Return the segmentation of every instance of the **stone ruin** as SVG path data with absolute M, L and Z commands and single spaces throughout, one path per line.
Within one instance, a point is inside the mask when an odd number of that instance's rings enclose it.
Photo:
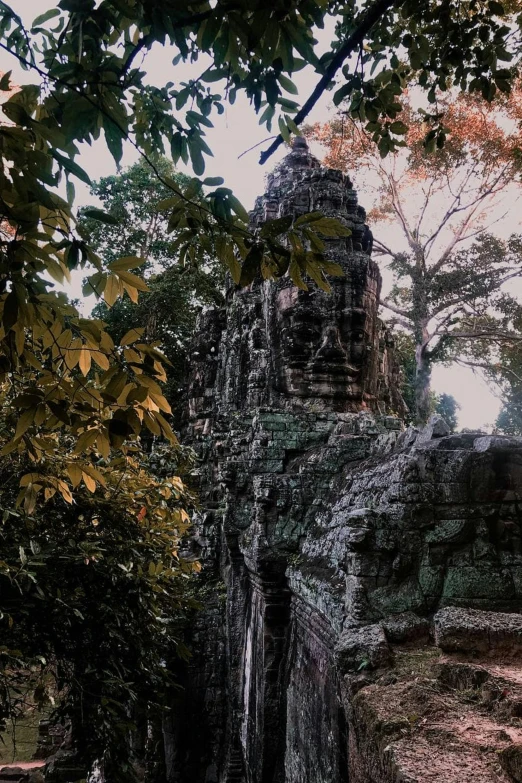
M 348 176 L 321 167 L 301 139 L 269 179 L 266 194 L 257 200 L 251 219 L 254 226 L 267 219 L 319 210 L 342 221 L 352 232 L 348 238 L 328 240 L 328 256 L 342 266 L 345 277 L 332 279 L 332 293 L 297 289 L 287 277 L 276 282 L 257 280 L 247 289 L 229 288 L 226 308 L 202 312 L 192 354 L 186 436 L 200 455 L 199 488 L 201 507 L 195 527 L 194 548 L 203 565 L 201 588 L 203 609 L 196 614 L 188 638 L 194 655 L 180 674 L 183 689 L 164 729 L 168 780 L 183 783 L 401 783 L 522 781 L 522 673 L 515 656 L 522 654 L 522 546 L 521 542 L 522 440 L 471 433 L 452 435 L 443 421 L 434 417 L 422 431 L 402 426 L 404 411 L 392 338 L 377 315 L 381 276 L 371 256 L 372 236 Z

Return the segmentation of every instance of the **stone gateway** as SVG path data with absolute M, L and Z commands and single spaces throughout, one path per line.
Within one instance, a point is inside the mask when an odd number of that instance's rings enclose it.
M 199 488 L 201 506 L 194 532 L 194 548 L 203 565 L 201 584 L 203 609 L 196 614 L 188 639 L 193 655 L 181 675 L 184 688 L 165 729 L 169 781 L 189 783 L 342 783 L 510 781 L 522 735 L 522 677 L 517 685 L 512 660 L 522 649 L 522 548 L 521 539 L 522 441 L 473 433 L 451 435 L 443 420 L 434 418 L 424 430 L 403 429 L 404 408 L 391 336 L 376 315 L 382 278 L 371 256 L 372 236 L 348 176 L 322 167 L 299 139 L 269 179 L 266 194 L 257 200 L 251 219 L 254 227 L 265 220 L 319 210 L 350 227 L 350 237 L 328 241 L 328 256 L 343 267 L 345 275 L 332 280 L 332 293 L 295 288 L 289 279 L 255 282 L 246 289 L 229 288 L 226 308 L 202 312 L 191 356 L 186 437 L 200 455 Z

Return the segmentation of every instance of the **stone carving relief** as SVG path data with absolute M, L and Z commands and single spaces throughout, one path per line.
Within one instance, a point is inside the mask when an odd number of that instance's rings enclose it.
M 196 523 L 195 542 L 200 541 L 206 609 L 195 619 L 194 656 L 184 676 L 188 723 L 180 729 L 173 781 L 198 783 L 341 783 L 369 781 L 359 771 L 351 694 L 346 690 L 344 674 L 383 665 L 393 659 L 390 643 L 426 633 L 433 615 L 449 606 L 514 611 L 522 609 L 522 547 L 521 543 L 522 441 L 483 438 L 480 433 L 452 436 L 442 420 L 433 421 L 423 432 L 405 431 L 401 420 L 404 410 L 392 337 L 377 316 L 381 281 L 378 267 L 371 258 L 372 236 L 348 176 L 321 167 L 301 139 L 268 180 L 266 194 L 257 200 L 251 219 L 254 225 L 268 219 L 319 209 L 345 222 L 353 230 L 350 237 L 329 241 L 328 252 L 346 274 L 332 280 L 332 293 L 298 290 L 289 280 L 255 281 L 247 290 L 230 289 L 226 309 L 204 312 L 195 340 L 188 395 L 187 436 L 202 456 L 199 479 L 202 512 Z M 191 725 L 198 743 L 190 743 Z

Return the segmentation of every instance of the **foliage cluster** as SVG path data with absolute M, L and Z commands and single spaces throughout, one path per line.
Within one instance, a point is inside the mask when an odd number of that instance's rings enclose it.
M 194 253 L 186 255 L 182 263 L 172 246 L 177 235 L 168 233 L 168 217 L 156 206 L 171 194 L 145 162 L 139 162 L 117 175 L 106 177 L 93 184 L 91 193 L 100 200 L 105 211 L 118 220 L 118 226 L 108 225 L 92 218 L 80 216 L 79 229 L 100 256 L 109 261 L 117 257 L 137 254 L 145 260 L 139 272 L 146 282 L 149 290 L 141 295 L 136 305 L 127 298 L 117 300 L 111 308 L 101 301 L 92 312 L 94 316 L 103 320 L 110 335 L 117 342 L 133 327 L 143 326 L 145 341 L 158 341 L 167 360 L 164 394 L 173 410 L 175 425 L 178 421 L 182 399 L 181 393 L 188 360 L 187 354 L 198 311 L 202 306 L 223 304 L 225 268 L 201 245 L 193 245 Z M 168 176 L 181 185 L 188 183 L 188 178 L 175 172 L 172 164 L 167 158 L 158 158 L 154 164 L 163 176 Z
M 517 83 L 509 96 L 503 96 L 488 109 L 481 100 L 466 95 L 438 102 L 445 123 L 445 143 L 428 155 L 424 146 L 425 114 L 410 102 L 404 104 L 406 149 L 383 160 L 365 127 L 341 114 L 331 122 L 311 128 L 306 133 L 326 145 L 326 163 L 352 173 L 374 201 L 369 217 L 378 228 L 374 248 L 394 277 L 391 292 L 380 301 L 394 322 L 413 337 L 416 369 L 414 379 L 416 419 L 425 422 L 431 410 L 430 393 L 431 366 L 437 362 L 477 362 L 477 351 L 485 364 L 497 363 L 500 343 L 511 344 L 518 339 L 511 315 L 517 302 L 505 292 L 507 282 L 521 276 L 520 258 L 521 238 L 517 234 L 504 241 L 494 235 L 494 223 L 501 219 L 520 190 L 521 105 L 522 92 Z
M 12 7 L 0 0 L 0 47 L 36 76 L 37 84 L 24 86 L 3 105 L 9 124 L 0 125 L 0 226 L 0 455 L 4 460 L 1 502 L 5 509 L 6 557 L 1 578 L 10 586 L 1 596 L 22 596 L 27 611 L 6 607 L 6 625 L 29 651 L 33 621 L 50 653 L 69 663 L 67 710 L 91 716 L 90 733 L 99 724 L 101 733 L 81 740 L 89 762 L 104 757 L 108 779 L 122 777 L 124 707 L 129 689 L 155 685 L 161 665 L 159 649 L 166 609 L 153 601 L 176 600 L 186 567 L 176 556 L 178 539 L 185 529 L 188 499 L 180 481 L 159 479 L 135 460 L 142 428 L 176 445 L 162 388 L 166 375 L 159 346 L 144 340 L 143 325 L 113 339 L 101 319 L 83 319 L 50 282 L 62 283 L 73 269 L 86 269 L 87 287 L 111 307 L 126 295 L 134 302 L 147 287 L 139 272 L 147 261 L 141 253 L 103 258 L 80 232 L 72 208 L 76 178 L 90 185 L 89 175 L 77 163 L 79 145 L 103 138 L 117 163 L 121 160 L 124 141 L 134 145 L 169 192 L 160 205 L 174 238 L 170 249 L 181 261 L 197 262 L 202 252 L 219 258 L 239 285 L 249 285 L 257 274 L 275 278 L 287 274 L 303 288 L 308 278 L 328 290 L 326 275 L 341 271 L 324 258 L 325 240 L 347 231 L 319 213 L 270 222 L 252 233 L 246 212 L 221 179 L 203 179 L 212 119 L 244 92 L 268 129 L 277 120 L 279 135 L 263 159 L 292 134 L 342 68 L 345 81 L 335 100 L 350 99 L 349 112 L 366 120 L 382 155 L 402 144 L 401 95 L 412 79 L 425 89 L 435 110 L 426 114 L 426 148 L 444 140 L 436 92 L 455 86 L 492 100 L 497 89 L 508 93 L 517 71 L 520 46 L 520 9 L 490 0 L 368 0 L 360 4 L 323 0 L 144 0 L 62 0 L 27 26 Z M 198 78 L 151 85 L 141 63 L 152 46 L 168 44 L 174 48 L 173 79 L 179 62 L 203 62 Z M 308 62 L 318 71 L 318 86 L 300 110 L 292 75 Z M 192 166 L 195 177 L 183 184 L 156 168 L 155 157 L 164 151 Z M 330 51 L 319 54 L 312 28 L 322 26 L 329 15 L 338 22 Z M 56 621 L 65 623 L 64 637 L 72 642 L 69 651 L 58 648 L 62 629 L 43 622 L 46 607 Z M 82 217 L 117 226 L 118 218 L 94 207 Z M 92 606 L 103 599 L 111 633 L 104 635 Z M 11 90 L 8 73 L 0 81 L 1 91 Z M 140 647 L 151 653 L 149 672 Z M 115 663 L 118 654 L 125 663 L 121 671 Z M 22 648 L 17 665 L 28 657 Z
M 136 447 L 105 470 L 104 459 L 82 476 L 86 486 L 75 486 L 75 505 L 66 504 L 57 492 L 42 511 L 38 508 L 26 513 L 15 510 L 18 481 L 28 457 L 10 456 L 2 469 L 2 509 L 0 578 L 3 635 L 0 657 L 2 718 L 11 720 L 23 711 L 27 694 L 31 691 L 39 704 L 46 704 L 54 693 L 60 694 L 53 719 L 72 725 L 72 738 L 87 768 L 97 758 L 115 781 L 134 779 L 128 743 L 136 708 L 145 703 L 164 707 L 172 684 L 168 662 L 175 654 L 184 654 L 181 622 L 193 605 L 185 585 L 198 564 L 179 555 L 182 536 L 188 527 L 191 499 L 176 473 L 179 468 L 168 449 L 146 460 Z M 94 494 L 94 482 L 103 476 L 103 489 Z

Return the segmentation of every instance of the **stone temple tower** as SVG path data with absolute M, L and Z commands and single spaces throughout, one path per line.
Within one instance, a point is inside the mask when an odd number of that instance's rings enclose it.
M 192 418 L 207 417 L 210 403 L 220 411 L 231 410 L 241 411 L 263 407 L 291 410 L 354 412 L 360 410 L 403 414 L 404 406 L 398 391 L 397 369 L 391 357 L 391 340 L 377 314 L 381 277 L 376 263 L 371 259 L 372 237 L 350 179 L 339 171 L 323 168 L 309 151 L 305 140 L 298 137 L 292 150 L 269 177 L 265 194 L 257 200 L 250 219 L 253 229 L 268 220 L 290 215 L 295 216 L 316 211 L 337 219 L 351 230 L 351 236 L 326 240 L 328 257 L 342 267 L 345 277 L 331 278 L 332 293 L 325 293 L 311 283 L 308 292 L 297 288 L 287 276 L 277 282 L 257 280 L 247 289 L 229 290 L 229 304 L 224 311 L 211 311 L 202 316 L 192 371 L 190 409 Z
M 194 615 L 186 638 L 193 655 L 178 675 L 183 685 L 165 731 L 168 783 L 394 783 L 400 780 L 425 783 L 426 759 L 419 761 L 419 775 L 413 768 L 418 746 L 439 764 L 430 780 L 454 783 L 475 779 L 449 763 L 451 742 L 439 747 L 431 733 L 409 740 L 412 714 L 423 710 L 437 673 L 432 671 L 426 691 L 402 685 L 413 664 L 381 677 L 383 667 L 392 667 L 397 643 L 431 645 L 430 660 L 438 655 L 432 641 L 461 652 L 513 638 L 488 630 L 491 612 L 522 611 L 522 439 L 484 437 L 480 432 L 451 435 L 443 420 L 432 421 L 424 430 L 405 429 L 392 341 L 377 315 L 381 278 L 371 255 L 372 237 L 348 176 L 322 167 L 299 139 L 268 180 L 266 193 L 257 202 L 250 218 L 254 228 L 265 220 L 319 210 L 342 221 L 352 230 L 348 238 L 327 240 L 327 254 L 344 269 L 345 276 L 331 279 L 332 293 L 297 289 L 287 277 L 277 281 L 256 280 L 247 288 L 229 287 L 226 307 L 202 312 L 190 362 L 185 441 L 192 444 L 200 457 L 196 482 L 201 506 L 194 520 L 193 548 L 203 567 L 200 581 L 202 610 Z M 472 771 L 484 762 L 479 750 L 467 748 Z M 462 629 L 469 621 L 476 630 L 474 640 L 462 640 Z M 522 621 L 510 622 L 522 650 Z M 493 754 L 491 775 L 479 777 L 483 783 L 498 781 Z

